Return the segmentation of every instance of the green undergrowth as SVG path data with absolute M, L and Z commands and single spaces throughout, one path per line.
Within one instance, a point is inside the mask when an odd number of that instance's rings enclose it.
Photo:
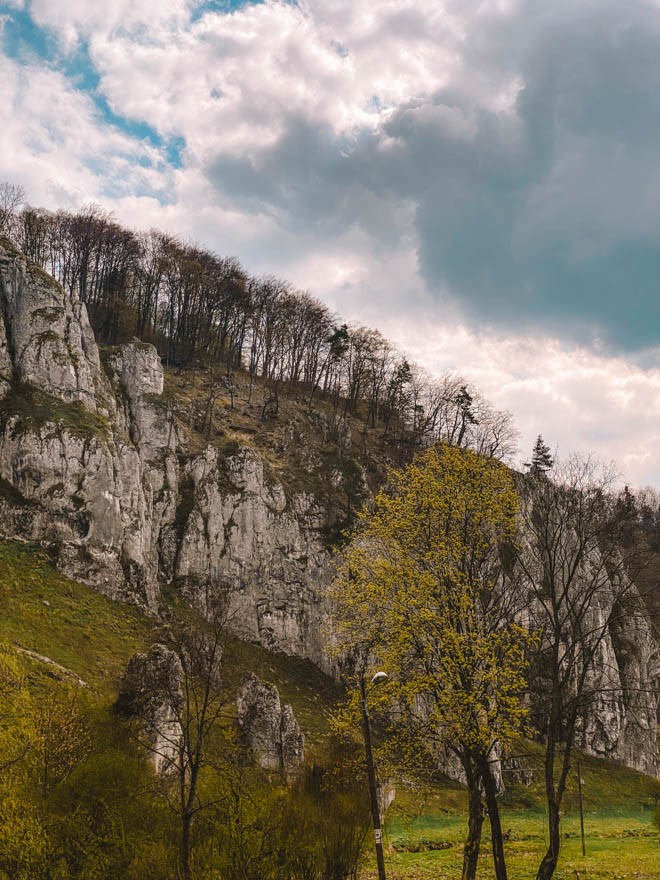
M 0 403 L 0 422 L 5 423 L 11 418 L 15 419 L 13 432 L 20 434 L 30 431 L 39 432 L 44 428 L 55 428 L 60 431 L 66 431 L 76 436 L 105 438 L 108 432 L 108 423 L 105 418 L 87 409 L 79 402 L 67 402 L 31 386 L 17 385 L 12 387 L 9 393 Z

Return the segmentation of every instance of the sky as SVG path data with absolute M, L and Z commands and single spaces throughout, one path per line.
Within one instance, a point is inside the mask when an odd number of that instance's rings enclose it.
M 0 0 L 0 179 L 25 186 L 30 204 L 55 209 L 98 202 L 131 228 L 157 227 L 239 259 L 249 272 L 275 274 L 322 299 L 344 319 L 377 328 L 411 358 L 432 372 L 458 371 L 499 407 L 513 412 L 525 460 L 538 433 L 561 456 L 574 452 L 616 462 L 623 483 L 660 486 L 660 166 L 660 1 L 654 0 L 267 0 L 258 3 L 219 0 Z

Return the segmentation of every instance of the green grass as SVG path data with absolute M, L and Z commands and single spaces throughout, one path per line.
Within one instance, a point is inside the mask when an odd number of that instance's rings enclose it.
M 0 642 L 16 645 L 47 657 L 69 669 L 88 683 L 93 690 L 108 698 L 114 696 L 117 682 L 130 656 L 150 642 L 155 626 L 135 609 L 109 600 L 85 586 L 65 577 L 50 563 L 45 553 L 36 546 L 3 540 L 0 544 Z
M 614 815 L 604 812 L 591 812 L 585 817 L 586 857 L 581 854 L 579 816 L 572 813 L 563 818 L 563 842 L 556 880 L 575 880 L 575 870 L 583 880 L 595 878 L 651 880 L 660 876 L 658 836 L 651 824 L 652 811 L 639 809 Z M 385 836 L 387 876 L 392 880 L 457 880 L 461 877 L 462 847 L 465 831 L 465 819 L 456 815 L 444 816 L 423 815 L 410 823 L 397 818 L 388 823 Z M 510 841 L 505 845 L 510 879 L 533 878 L 546 846 L 545 813 L 503 810 L 503 827 L 511 831 Z M 478 880 L 493 880 L 489 833 L 485 824 Z M 421 842 L 443 845 L 448 848 L 417 852 L 405 851 L 416 848 Z M 377 876 L 372 864 L 363 873 L 362 880 Z
M 565 814 L 562 819 L 562 852 L 555 877 L 559 880 L 576 880 L 576 870 L 582 880 L 633 878 L 648 880 L 660 877 L 660 850 L 657 830 L 652 824 L 654 798 L 652 779 L 632 770 L 586 756 L 580 756 L 584 793 L 586 857 L 582 857 L 576 779 L 573 773 L 565 801 Z M 450 784 L 423 794 L 414 790 L 402 790 L 388 816 L 385 835 L 387 877 L 391 880 L 457 880 L 461 877 L 462 849 L 467 823 L 465 791 Z M 502 827 L 511 834 L 506 848 L 509 877 L 514 880 L 534 877 L 547 843 L 546 820 L 539 773 L 529 788 L 524 787 L 525 798 L 515 796 L 521 786 L 515 786 L 508 794 L 514 805 L 502 806 Z M 478 880 L 493 880 L 488 823 L 486 818 Z M 376 878 L 375 866 L 369 863 L 360 880 Z M 531 744 L 527 746 L 531 753 L 540 753 L 540 747 Z M 533 804 L 524 808 L 520 803 Z

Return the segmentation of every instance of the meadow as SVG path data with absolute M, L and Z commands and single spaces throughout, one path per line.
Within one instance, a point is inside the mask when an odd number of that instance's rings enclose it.
M 657 831 L 652 824 L 653 810 L 641 808 L 620 812 L 592 811 L 585 815 L 586 855 L 582 857 L 579 816 L 572 814 L 564 817 L 562 854 L 555 876 L 556 880 L 620 880 L 627 878 L 650 880 L 660 877 L 660 849 Z M 396 818 L 388 824 L 385 835 L 387 876 L 393 880 L 457 880 L 461 877 L 462 851 L 465 823 L 462 816 L 421 815 L 413 820 Z M 503 813 L 504 827 L 511 831 L 506 847 L 510 880 L 527 880 L 534 877 L 545 847 L 544 813 L 506 809 Z M 479 871 L 479 880 L 493 880 L 489 835 L 485 832 Z M 373 880 L 377 875 L 373 865 L 368 864 L 360 880 Z

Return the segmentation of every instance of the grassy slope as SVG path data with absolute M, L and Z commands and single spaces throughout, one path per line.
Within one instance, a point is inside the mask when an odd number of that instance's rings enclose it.
M 67 668 L 87 682 L 103 701 L 109 701 L 114 696 L 117 681 L 129 657 L 150 641 L 153 624 L 135 609 L 112 602 L 86 587 L 63 576 L 50 563 L 46 555 L 34 545 L 2 540 L 0 544 L 0 643 L 13 644 L 47 657 Z M 26 661 L 32 673 L 46 672 L 49 667 L 36 661 Z
M 135 608 L 109 600 L 83 585 L 68 579 L 54 568 L 43 551 L 33 545 L 0 540 L 0 643 L 14 645 L 51 659 L 87 682 L 99 706 L 109 708 L 116 698 L 118 681 L 131 655 L 147 647 L 158 638 L 157 622 L 144 616 Z M 225 660 L 225 678 L 230 690 L 235 690 L 247 672 L 255 672 L 259 677 L 276 685 L 284 702 L 290 702 L 308 740 L 308 752 L 313 756 L 323 751 L 323 743 L 329 732 L 330 706 L 339 696 L 339 689 L 309 662 L 270 653 L 260 647 L 231 639 L 228 645 Z M 52 679 L 53 668 L 23 654 L 23 662 L 33 684 L 39 686 Z

